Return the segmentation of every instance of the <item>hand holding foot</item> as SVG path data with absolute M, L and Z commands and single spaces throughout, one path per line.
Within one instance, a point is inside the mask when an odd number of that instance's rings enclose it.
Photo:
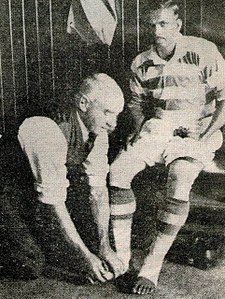
M 107 280 L 111 280 L 113 277 L 113 273 L 111 273 L 106 265 L 103 261 L 93 254 L 89 252 L 88 256 L 85 257 L 85 264 L 87 275 L 88 280 L 92 283 L 95 283 L 97 278 L 97 281 L 106 282 Z
M 99 253 L 101 257 L 102 258 L 108 263 L 114 274 L 114 278 L 116 278 L 121 275 L 125 273 L 128 270 L 123 263 L 119 258 L 116 253 L 110 248 L 106 248 L 108 249 L 100 250 L 100 253 Z

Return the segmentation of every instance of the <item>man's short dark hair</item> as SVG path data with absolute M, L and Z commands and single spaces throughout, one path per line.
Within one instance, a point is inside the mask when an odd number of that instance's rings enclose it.
M 179 1 L 169 0 L 161 0 L 157 1 L 151 0 L 145 0 L 144 3 L 143 8 L 145 12 L 149 12 L 161 9 L 172 9 L 174 12 L 174 16 L 175 14 L 178 18 L 179 16 L 179 8 L 180 4 Z

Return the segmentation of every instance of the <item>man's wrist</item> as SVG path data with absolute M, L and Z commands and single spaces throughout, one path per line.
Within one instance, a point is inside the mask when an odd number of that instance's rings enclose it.
M 100 244 L 99 246 L 101 250 L 102 251 L 106 251 L 110 248 L 111 248 L 108 236 L 104 237 L 103 236 L 100 240 Z
M 92 254 L 88 249 L 87 247 L 85 248 L 78 246 L 77 248 L 80 252 L 81 256 L 85 259 L 90 259 L 90 258 Z

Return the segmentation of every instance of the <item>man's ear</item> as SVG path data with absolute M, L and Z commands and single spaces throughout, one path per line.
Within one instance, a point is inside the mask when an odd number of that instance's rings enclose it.
M 89 102 L 87 98 L 83 96 L 81 96 L 79 100 L 79 109 L 83 112 L 85 113 L 87 110 L 87 108 L 89 104 Z
M 177 25 L 179 32 L 180 32 L 182 25 L 182 20 L 178 18 L 177 21 Z

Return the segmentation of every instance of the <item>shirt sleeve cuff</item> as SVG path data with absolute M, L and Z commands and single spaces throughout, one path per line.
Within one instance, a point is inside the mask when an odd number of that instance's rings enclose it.
M 35 188 L 38 193 L 38 200 L 43 203 L 45 204 L 56 205 L 65 202 L 67 197 L 67 190 L 68 184 L 67 186 L 63 186 L 60 188 L 56 188 L 56 186 L 50 187 L 41 187 L 40 185 L 36 184 Z

